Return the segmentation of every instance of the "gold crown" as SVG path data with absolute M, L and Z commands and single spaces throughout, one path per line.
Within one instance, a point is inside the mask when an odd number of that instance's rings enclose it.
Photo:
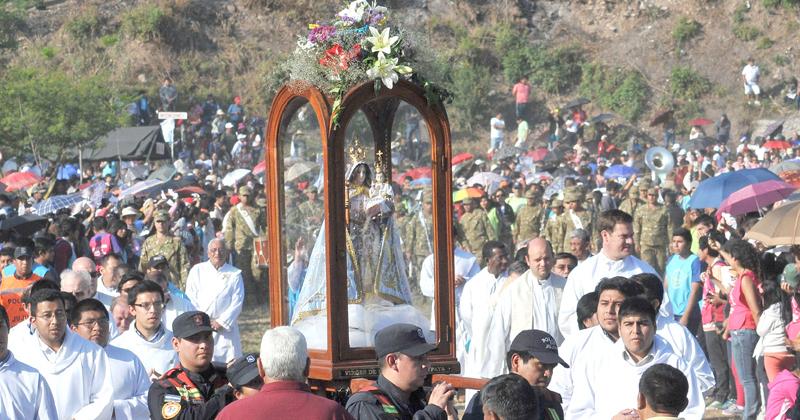
M 367 155 L 366 151 L 358 139 L 359 138 L 354 138 L 352 143 L 347 152 L 350 160 L 351 164 L 355 164 L 359 162 L 365 162 Z

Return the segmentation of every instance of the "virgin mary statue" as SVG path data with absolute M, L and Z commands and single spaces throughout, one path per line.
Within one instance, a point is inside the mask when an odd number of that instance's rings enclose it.
M 346 223 L 344 230 L 346 249 L 346 272 L 350 347 L 372 346 L 374 333 L 388 325 L 401 322 L 412 323 L 427 331 L 431 323 L 423 313 L 411 305 L 412 300 L 407 273 L 408 267 L 404 257 L 401 237 L 395 223 L 391 188 L 383 176 L 382 164 L 379 153 L 375 180 L 363 150 L 356 139 L 348 152 L 349 162 L 346 172 L 346 195 L 345 199 Z M 293 282 L 301 285 L 295 306 L 292 311 L 292 325 L 305 333 L 310 348 L 326 348 L 326 268 L 325 227 L 324 222 L 315 241 L 302 282 Z

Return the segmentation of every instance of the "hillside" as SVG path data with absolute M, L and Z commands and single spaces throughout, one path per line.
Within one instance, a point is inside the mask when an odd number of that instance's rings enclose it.
M 473 140 L 482 139 L 490 115 L 498 110 L 513 116 L 513 105 L 508 92 L 513 74 L 532 74 L 536 95 L 534 122 L 541 122 L 548 107 L 555 107 L 579 95 L 592 97 L 588 110 L 628 116 L 615 121 L 645 128 L 651 117 L 661 108 L 674 105 L 682 119 L 704 116 L 714 119 L 726 111 L 734 124 L 733 134 L 748 130 L 756 120 L 793 116 L 796 112 L 782 103 L 781 91 L 786 81 L 797 75 L 797 53 L 794 46 L 800 27 L 796 6 L 770 6 L 780 0 L 723 1 L 719 0 L 574 0 L 568 1 L 392 0 L 387 3 L 397 19 L 429 47 L 437 60 L 438 77 L 457 97 L 448 108 L 455 130 L 456 149 L 469 147 Z M 163 75 L 172 75 L 185 101 L 212 93 L 226 102 L 234 95 L 242 95 L 245 107 L 265 116 L 271 95 L 285 75 L 280 65 L 308 23 L 333 15 L 341 6 L 340 2 L 321 0 L 86 0 L 51 0 L 36 8 L 24 0 L 0 1 L 8 15 L 15 12 L 17 20 L 0 31 L 0 43 L 11 32 L 17 47 L 0 48 L 0 73 L 13 66 L 31 66 L 62 71 L 76 77 L 99 74 L 107 76 L 109 87 L 127 95 L 142 89 L 154 94 Z M 747 105 L 741 92 L 740 71 L 747 56 L 755 57 L 762 70 L 762 88 L 773 96 L 757 107 Z M 519 68 L 510 68 L 515 53 L 523 61 Z M 681 71 L 681 85 L 671 79 Z

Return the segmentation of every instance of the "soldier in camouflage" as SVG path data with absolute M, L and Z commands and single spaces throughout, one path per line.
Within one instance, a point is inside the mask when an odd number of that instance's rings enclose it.
M 618 208 L 632 216 L 634 215 L 638 207 L 645 204 L 646 191 L 652 186 L 652 182 L 646 178 L 641 180 L 637 186 L 630 189 L 628 192 L 626 199 L 621 202 Z
M 257 304 L 267 300 L 266 285 L 262 284 L 253 256 L 253 248 L 254 240 L 260 236 L 259 224 L 263 219 L 261 212 L 252 205 L 253 193 L 249 186 L 241 186 L 238 191 L 240 202 L 229 210 L 223 221 L 223 235 L 227 246 L 235 251 L 234 265 L 241 270 L 245 288 L 245 302 L 252 304 Z
M 583 207 L 583 202 L 585 198 L 584 192 L 579 187 L 572 187 L 564 191 L 564 203 L 566 208 L 563 214 L 559 218 L 559 223 L 561 227 L 559 229 L 560 238 L 556 238 L 561 244 L 561 249 L 565 252 L 570 251 L 570 233 L 579 228 L 589 232 L 593 232 L 592 222 L 593 217 L 591 212 Z
M 683 226 L 685 213 L 676 202 L 676 193 L 672 190 L 665 189 L 661 192 L 664 200 L 664 207 L 666 208 L 668 217 L 668 237 L 672 238 L 674 231 Z
M 565 233 L 561 230 L 562 228 L 560 221 L 560 217 L 564 212 L 564 208 L 562 200 L 558 199 L 553 199 L 550 206 L 551 210 L 550 216 L 546 222 L 543 235 L 551 244 L 555 253 L 559 253 L 564 252 L 563 243 L 563 238 Z
M 487 215 L 483 210 L 479 208 L 474 199 L 468 198 L 463 201 L 465 212 L 461 218 L 460 222 L 461 230 L 464 235 L 464 244 L 467 250 L 474 255 L 481 255 L 483 246 L 488 240 L 496 240 L 495 236 Z
M 544 212 L 541 206 L 541 197 L 534 189 L 530 189 L 524 194 L 527 200 L 526 204 L 520 207 L 514 227 L 514 242 L 518 245 L 525 241 L 529 240 L 533 238 L 539 237 L 542 224 L 542 220 L 544 216 Z
M 668 234 L 668 216 L 666 208 L 658 203 L 658 188 L 651 188 L 646 191 L 647 200 L 647 204 L 638 207 L 635 215 L 633 224 L 635 245 L 641 259 L 651 265 L 660 274 L 664 272 L 667 252 L 667 246 L 671 238 Z
M 189 270 L 189 261 L 187 251 L 180 238 L 173 235 L 170 230 L 170 216 L 167 210 L 159 210 L 155 213 L 154 222 L 156 233 L 146 239 L 142 245 L 139 267 L 139 271 L 146 272 L 151 258 L 160 255 L 167 259 L 168 265 L 169 275 L 177 287 L 181 290 L 185 290 L 185 284 Z
M 432 210 L 432 199 L 431 194 L 426 192 L 423 197 L 421 211 L 410 214 L 407 218 L 404 235 L 404 244 L 407 261 L 411 262 L 411 272 L 408 278 L 418 278 L 420 269 L 425 258 L 433 253 Z M 412 294 L 415 301 L 423 300 L 423 296 L 419 287 L 419 282 L 412 280 L 411 285 Z

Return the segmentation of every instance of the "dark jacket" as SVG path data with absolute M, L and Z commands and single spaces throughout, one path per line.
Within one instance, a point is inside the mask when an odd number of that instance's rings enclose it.
M 374 393 L 369 391 L 361 391 L 352 395 L 347 402 L 346 409 L 353 417 L 359 420 L 378 420 L 391 419 L 414 420 L 447 420 L 447 413 L 436 405 L 428 404 L 425 400 L 425 391 L 421 388 L 411 394 L 409 401 L 404 402 L 401 397 L 402 393 L 398 388 L 383 376 L 379 376 L 375 384 L 379 392 L 388 397 L 398 414 L 390 414 L 385 411 L 383 405 Z
M 170 370 L 159 380 L 152 383 L 148 393 L 148 403 L 151 419 L 160 420 L 166 417 L 172 419 L 214 419 L 226 404 L 233 400 L 231 388 L 223 372 L 212 367 L 201 373 L 193 373 L 181 367 Z M 180 387 L 176 386 L 176 382 L 188 385 Z M 199 390 L 199 395 L 194 394 L 194 389 Z M 186 382 L 187 377 L 190 383 Z
M 564 419 L 563 409 L 560 403 L 553 399 L 560 399 L 560 395 L 547 390 L 546 393 L 534 387 L 535 394 L 534 396 L 538 401 L 537 406 L 539 414 L 537 420 L 560 420 Z M 479 390 L 468 403 L 461 420 L 484 420 L 483 409 L 481 399 L 481 393 Z

